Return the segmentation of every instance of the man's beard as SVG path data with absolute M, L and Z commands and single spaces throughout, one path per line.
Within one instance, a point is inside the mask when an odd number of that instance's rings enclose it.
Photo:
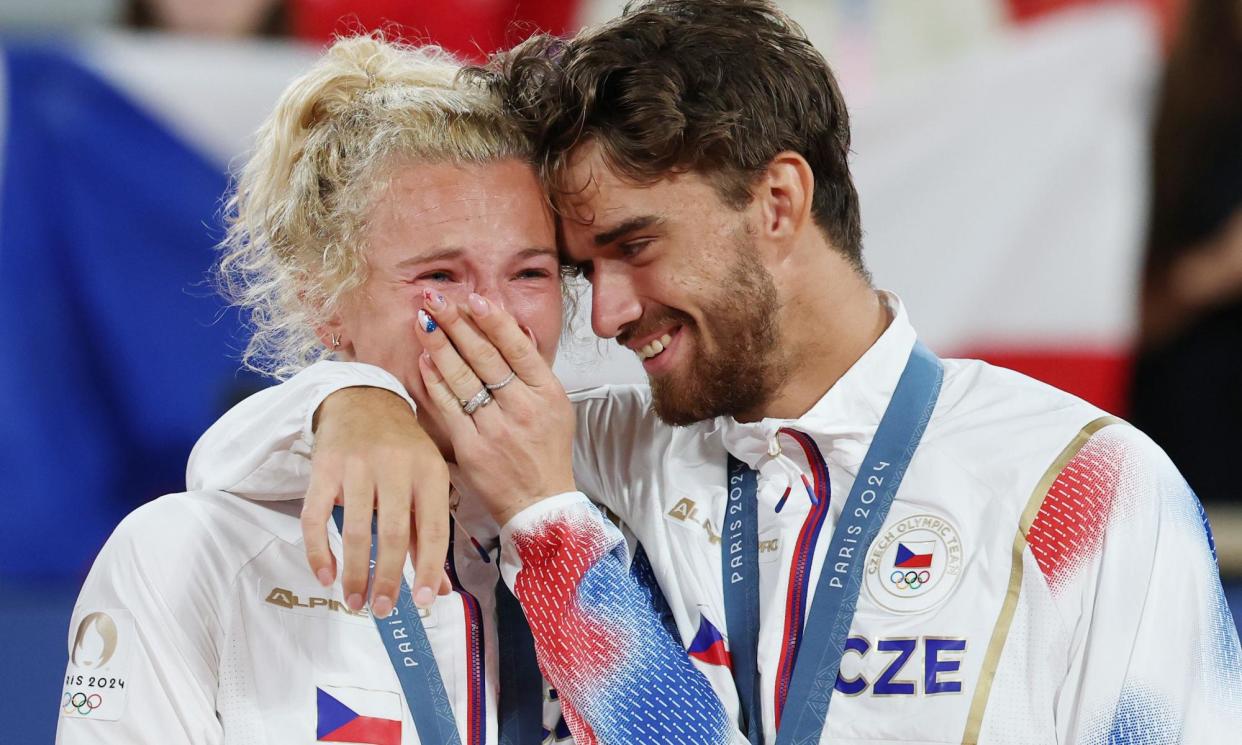
M 778 295 L 771 275 L 760 262 L 753 242 L 743 231 L 736 242 L 732 268 L 715 289 L 715 296 L 702 305 L 701 317 L 711 323 L 716 348 L 709 353 L 705 348 L 702 331 L 687 314 L 669 309 L 667 319 L 682 323 L 682 333 L 696 333 L 695 357 L 689 360 L 684 371 L 650 378 L 654 410 L 663 421 L 671 425 L 684 426 L 719 416 L 737 416 L 758 411 L 771 397 L 787 366 L 779 352 Z

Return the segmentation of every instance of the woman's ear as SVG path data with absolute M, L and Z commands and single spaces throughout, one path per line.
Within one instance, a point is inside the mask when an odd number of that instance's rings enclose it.
M 316 336 L 331 354 L 345 354 L 352 357 L 352 341 L 346 338 L 341 305 L 337 304 L 329 316 L 315 327 Z M 313 306 L 309 305 L 306 291 L 299 291 L 299 299 L 313 315 L 318 315 Z
M 316 333 L 320 341 L 331 353 L 338 353 L 344 350 L 349 344 L 345 337 L 339 316 L 334 315 L 331 319 L 316 327 Z

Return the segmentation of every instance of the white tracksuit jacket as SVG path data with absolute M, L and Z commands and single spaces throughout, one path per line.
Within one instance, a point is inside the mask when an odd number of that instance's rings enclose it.
M 399 684 L 368 611 L 351 611 L 344 605 L 340 583 L 324 589 L 307 572 L 299 518 L 300 501 L 253 501 L 222 492 L 195 491 L 158 498 L 127 517 L 108 540 L 87 579 L 72 616 L 57 741 L 63 745 L 200 743 L 204 745 L 277 745 L 324 742 L 412 745 L 421 742 Z M 534 633 L 551 681 L 565 679 L 570 690 L 580 690 L 585 675 L 593 692 L 577 698 L 578 707 L 562 706 L 554 689 L 543 687 L 541 719 L 521 742 L 568 742 L 572 725 L 580 742 L 645 740 L 647 733 L 678 728 L 677 742 L 714 743 L 727 738 L 728 722 L 707 681 L 650 609 L 653 598 L 631 572 L 629 554 L 621 534 L 579 493 L 552 497 L 506 526 L 508 540 L 528 543 L 524 578 L 542 587 L 522 590 L 527 613 L 542 612 L 552 620 Z M 451 564 L 455 590 L 420 613 L 464 745 L 499 743 L 497 700 L 499 683 L 496 607 L 496 536 L 480 541 L 462 526 L 483 521 L 458 508 Z M 658 704 L 673 691 L 705 703 L 694 718 L 670 717 Z M 603 658 L 579 652 L 594 635 L 621 648 Z M 608 595 L 586 603 L 575 602 L 574 588 L 585 581 Z M 593 693 L 623 690 L 630 692 L 618 703 Z M 566 583 L 568 565 L 582 567 L 571 586 Z M 338 558 L 341 540 L 333 527 L 329 540 Z M 567 654 L 556 649 L 566 637 L 574 642 Z M 406 579 L 414 579 L 407 559 Z
M 353 612 L 344 605 L 340 584 L 324 589 L 307 570 L 299 519 L 300 501 L 254 502 L 219 492 L 198 491 L 162 497 L 136 510 L 121 523 L 98 556 L 77 602 L 70 626 L 69 657 L 56 742 L 66 745 L 197 743 L 205 745 L 313 743 L 342 729 L 363 739 L 343 741 L 410 744 L 419 742 L 374 623 L 366 610 Z M 470 598 L 454 592 L 420 614 L 462 732 L 469 733 L 472 716 L 495 735 L 495 686 L 483 684 L 461 638 L 462 617 L 470 612 Z M 333 530 L 329 538 L 339 558 L 340 536 Z
M 339 579 L 331 588 L 322 588 L 306 569 L 298 500 L 288 499 L 291 460 L 278 460 L 280 468 L 257 469 L 230 493 L 208 490 L 191 477 L 195 490 L 154 500 L 123 520 L 96 559 L 72 614 L 57 741 L 61 745 L 163 745 L 170 742 L 210 745 L 277 745 L 323 742 L 413 745 L 421 742 L 399 683 L 371 616 L 345 607 Z M 573 705 L 561 702 L 556 688 L 520 689 L 540 709 L 529 722 L 518 721 L 518 742 L 641 742 L 672 733 L 674 742 L 712 744 L 729 738 L 725 711 L 707 681 L 657 615 L 651 614 L 653 581 L 643 563 L 633 563 L 623 535 L 579 492 L 550 497 L 511 520 L 504 533 L 524 569 L 518 592 L 527 615 L 544 619 L 532 629 L 539 665 L 553 685 L 575 693 Z M 500 743 L 498 695 L 505 678 L 500 671 L 497 600 L 499 530 L 478 501 L 464 500 L 456 507 L 449 567 L 455 590 L 420 614 L 463 745 Z M 672 697 L 699 701 L 691 716 L 662 706 Z M 339 563 L 341 539 L 333 524 L 328 538 Z M 230 415 L 244 417 L 248 405 L 273 403 L 259 395 Z M 299 431 L 297 422 L 281 421 L 273 426 Z M 413 584 L 413 569 L 406 559 L 406 580 Z M 248 463 L 220 468 L 251 471 Z
M 974 361 L 946 360 L 944 384 L 933 415 L 884 526 L 869 552 L 864 581 L 824 735 L 824 743 L 1221 743 L 1238 741 L 1242 728 L 1242 652 L 1220 584 L 1210 534 L 1196 498 L 1164 453 L 1140 432 L 1074 397 L 1017 374 Z M 644 386 L 608 386 L 572 394 L 579 417 L 574 469 L 580 489 L 619 517 L 645 549 L 684 644 L 736 723 L 739 699 L 720 650 L 699 643 L 725 628 L 719 540 L 725 504 L 726 452 L 759 470 L 761 624 L 759 650 L 765 741 L 774 743 L 777 698 L 791 671 L 781 658 L 801 634 L 802 616 L 787 611 L 798 593 L 813 593 L 837 517 L 916 338 L 899 300 L 884 294 L 895 318 L 877 343 L 801 418 L 742 423 L 726 418 L 673 428 L 655 418 Z M 327 394 L 345 385 L 379 385 L 404 395 L 395 379 L 370 366 L 323 362 L 228 414 L 200 441 L 190 466 L 190 486 L 239 490 L 278 473 L 290 497 L 300 496 L 309 470 L 309 417 Z M 815 509 L 800 485 L 816 447 L 825 461 L 831 498 Z M 506 529 L 501 536 L 506 579 L 521 586 L 522 562 Z M 580 501 L 581 520 L 602 520 Z M 794 488 L 779 513 L 775 507 L 791 484 Z

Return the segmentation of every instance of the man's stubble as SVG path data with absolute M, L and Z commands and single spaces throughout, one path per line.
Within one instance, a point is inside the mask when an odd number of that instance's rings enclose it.
M 771 274 L 760 261 L 754 239 L 743 228 L 735 235 L 727 273 L 714 287 L 713 296 L 701 304 L 701 317 L 711 324 L 710 332 L 714 345 L 710 352 L 706 349 L 702 329 L 687 314 L 670 310 L 669 314 L 683 324 L 683 332 L 696 334 L 696 356 L 690 360 L 685 371 L 652 378 L 653 408 L 662 421 L 675 426 L 684 426 L 720 416 L 737 416 L 760 411 L 773 395 L 788 366 L 780 349 L 778 313 L 780 305 L 779 296 Z

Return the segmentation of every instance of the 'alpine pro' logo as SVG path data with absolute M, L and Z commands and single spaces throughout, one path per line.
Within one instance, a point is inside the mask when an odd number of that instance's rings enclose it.
M 901 613 L 919 612 L 930 608 L 944 600 L 956 585 L 962 569 L 963 548 L 956 528 L 943 517 L 924 514 L 904 518 L 888 525 L 876 538 L 869 552 L 866 567 L 866 585 L 871 596 L 878 604 L 888 610 Z

